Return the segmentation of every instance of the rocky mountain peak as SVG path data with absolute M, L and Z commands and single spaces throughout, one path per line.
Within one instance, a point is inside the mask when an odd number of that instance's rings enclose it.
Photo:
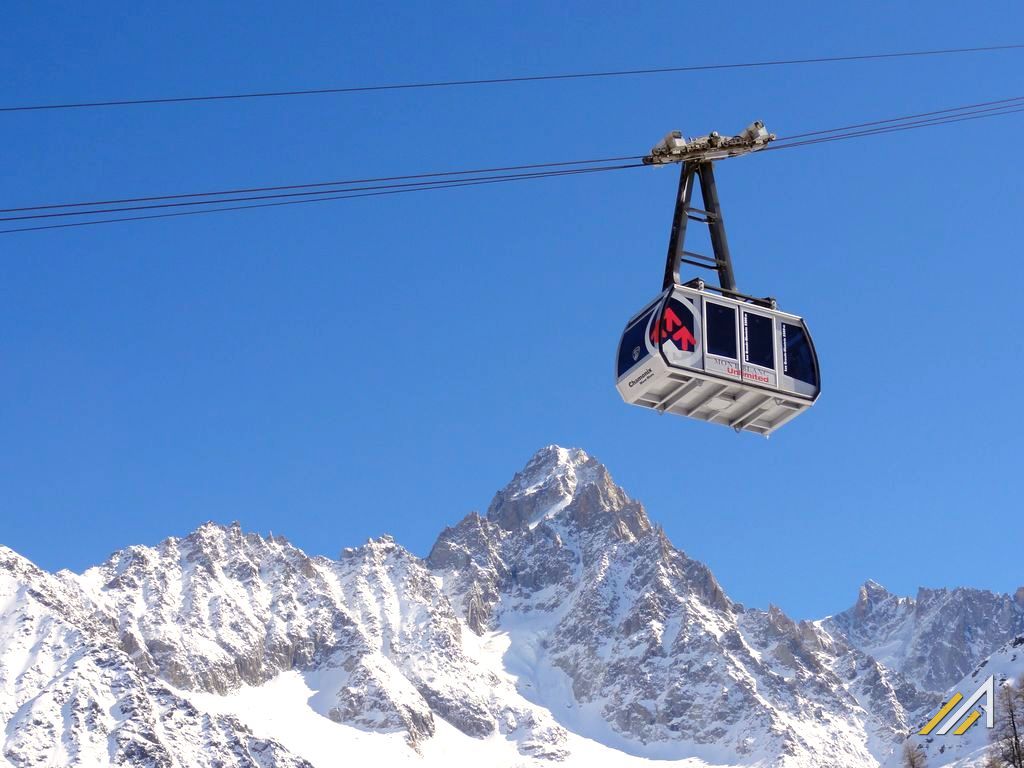
M 5 570 L 9 571 L 14 575 L 18 575 L 30 573 L 41 573 L 35 565 L 19 554 L 5 546 L 0 545 L 0 570 Z
M 385 534 L 375 538 L 369 538 L 363 545 L 356 547 L 346 547 L 340 552 L 339 560 L 355 562 L 380 563 L 390 559 L 406 560 L 415 558 L 411 553 L 395 541 L 391 535 Z
M 182 538 L 171 537 L 158 544 L 155 550 L 145 547 L 129 547 L 113 556 L 115 558 L 123 558 L 129 556 L 136 558 L 157 557 L 159 553 L 174 549 L 190 560 L 213 563 L 228 559 L 244 545 L 243 539 L 264 543 L 263 539 L 257 534 L 251 533 L 244 536 L 238 521 L 228 525 L 207 521 Z
M 506 530 L 515 530 L 524 526 L 533 527 L 544 519 L 555 515 L 568 504 L 581 486 L 594 482 L 598 463 L 581 450 L 550 445 L 537 452 L 503 489 L 496 494 L 489 507 L 486 517 Z
M 857 618 L 862 620 L 872 613 L 878 606 L 895 597 L 884 586 L 873 580 L 869 579 L 859 588 L 858 597 L 853 609 Z
M 886 596 L 891 594 L 883 585 L 872 579 L 867 579 L 861 587 L 861 590 L 865 592 Z
M 487 519 L 507 531 L 531 529 L 546 521 L 569 520 L 582 532 L 608 528 L 618 539 L 635 539 L 653 529 L 642 506 L 631 500 L 622 488 L 616 485 L 606 467 L 581 449 L 550 445 L 537 452 L 507 486 L 496 494 L 487 511 Z

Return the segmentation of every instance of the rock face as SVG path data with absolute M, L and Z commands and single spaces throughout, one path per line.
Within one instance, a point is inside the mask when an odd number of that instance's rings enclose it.
M 996 648 L 1024 632 L 1024 588 L 1017 591 L 1016 597 L 974 589 L 919 589 L 916 598 L 896 597 L 875 582 L 869 581 L 861 587 L 857 602 L 853 607 L 822 622 L 823 627 L 844 637 L 853 646 L 871 655 L 890 669 L 900 672 L 926 690 L 942 693 L 969 673 Z
M 491 503 L 485 519 L 473 514 L 442 534 L 428 558 L 469 625 L 479 633 L 492 628 L 510 632 L 512 644 L 530 648 L 530 669 L 519 678 L 532 690 L 542 690 L 544 679 L 561 673 L 570 685 L 575 712 L 565 723 L 589 736 L 599 736 L 580 724 L 597 721 L 636 744 L 637 754 L 649 753 L 643 745 L 662 744 L 672 756 L 730 754 L 738 756 L 801 754 L 821 764 L 853 759 L 870 765 L 870 754 L 855 742 L 823 738 L 828 729 L 844 729 L 858 708 L 839 679 L 821 663 L 818 631 L 810 625 L 796 625 L 778 611 L 746 611 L 729 600 L 707 567 L 674 548 L 661 530 L 652 526 L 642 506 L 613 483 L 606 469 L 583 452 L 551 447 L 540 452 Z M 805 718 L 808 711 L 822 713 L 808 718 L 808 728 L 822 736 L 812 738 L 792 726 L 792 720 Z M 539 695 L 536 702 L 556 712 L 564 708 L 564 702 Z
M 921 590 L 915 599 L 897 597 L 868 581 L 853 608 L 819 622 L 795 622 L 778 609 L 748 610 L 728 598 L 708 568 L 676 548 L 614 481 L 605 467 L 580 449 L 544 448 L 494 498 L 484 516 L 473 512 L 442 533 L 424 561 L 386 537 L 343 551 L 337 559 L 309 556 L 280 538 L 207 523 L 185 538 L 124 550 L 83 574 L 48 574 L 0 546 L 0 765 L 310 766 L 305 744 L 404 743 L 402 758 L 423 765 L 452 765 L 452 750 L 468 756 L 504 744 L 503 762 L 525 765 L 700 759 L 700 764 L 869 768 L 889 761 L 907 733 L 928 717 L 946 691 L 1024 628 L 1024 599 L 973 590 Z M 298 676 L 307 690 L 297 705 L 314 720 L 309 734 L 220 705 L 272 686 L 288 675 Z
M 211 765 L 214 755 L 222 766 L 309 767 L 309 763 L 287 752 L 275 740 L 257 738 L 236 719 L 201 712 L 173 692 L 119 646 L 116 623 L 97 609 L 75 578 L 49 576 L 6 548 L 0 547 L 0 603 L 4 608 L 0 625 L 0 720 L 4 725 L 3 758 L 15 766 L 102 765 L 148 766 Z

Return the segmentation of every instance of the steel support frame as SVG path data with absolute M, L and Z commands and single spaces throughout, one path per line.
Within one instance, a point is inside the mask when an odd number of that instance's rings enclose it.
M 713 172 L 713 161 L 687 161 L 682 163 L 663 282 L 663 290 L 682 282 L 679 273 L 681 262 L 716 270 L 719 276 L 720 289 L 735 293 L 737 289 L 726 233 Z M 687 252 L 684 248 L 687 224 L 690 219 L 707 224 L 715 258 L 705 257 Z M 691 203 L 694 183 L 699 178 L 704 210 L 692 208 Z M 703 258 L 707 264 L 685 258 L 686 256 Z

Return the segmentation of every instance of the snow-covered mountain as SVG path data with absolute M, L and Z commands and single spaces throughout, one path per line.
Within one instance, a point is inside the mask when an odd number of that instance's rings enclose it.
M 818 622 L 795 622 L 778 609 L 747 609 L 729 599 L 706 566 L 677 549 L 597 461 L 579 449 L 543 448 L 494 498 L 485 516 L 473 512 L 440 535 L 426 560 L 415 557 L 387 536 L 345 551 L 336 559 L 308 556 L 284 540 L 208 523 L 185 538 L 125 549 L 83 574 L 45 572 L 0 546 L 0 766 L 330 766 L 371 760 L 388 765 L 652 765 L 653 759 L 683 766 L 872 767 L 890 763 L 906 735 L 926 720 L 950 690 L 994 652 L 1003 676 L 1016 676 L 1024 661 L 1012 639 L 1024 630 L 1024 599 L 973 590 L 922 590 L 916 599 L 898 598 L 868 581 L 853 608 Z M 932 767 L 970 757 L 926 745 Z
M 822 622 L 828 630 L 842 634 L 850 644 L 867 653 L 891 669 L 899 671 L 927 690 L 942 692 L 968 674 L 997 647 L 1024 632 L 1024 587 L 1013 597 L 976 589 L 919 589 L 916 598 L 894 596 L 874 581 L 868 581 L 861 588 L 856 604 L 851 608 Z

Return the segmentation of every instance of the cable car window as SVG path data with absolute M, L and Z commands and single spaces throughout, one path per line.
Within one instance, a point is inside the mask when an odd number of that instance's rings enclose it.
M 707 347 L 710 354 L 738 360 L 736 330 L 736 309 L 708 301 L 706 305 L 707 323 Z
M 818 384 L 812 351 L 803 327 L 783 322 L 782 327 L 783 359 L 783 374 L 815 386 Z
M 652 312 L 648 312 L 628 329 L 622 337 L 619 350 L 617 376 L 621 377 L 630 369 L 649 354 L 646 342 L 646 331 Z
M 744 362 L 768 368 L 774 368 L 773 329 L 773 323 L 771 318 L 759 315 L 743 312 L 744 330 Z

